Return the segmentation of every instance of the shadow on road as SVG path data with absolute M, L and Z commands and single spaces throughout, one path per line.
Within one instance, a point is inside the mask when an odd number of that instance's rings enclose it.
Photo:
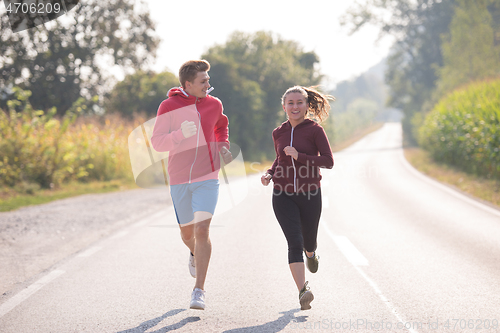
M 142 323 L 138 326 L 134 328 L 118 332 L 119 333 L 143 333 L 152 328 L 156 326 L 166 318 L 173 316 L 185 310 L 186 309 L 176 309 L 167 312 L 161 316 L 147 321 Z M 167 332 L 178 329 L 182 327 L 191 322 L 195 322 L 201 320 L 199 317 L 187 317 L 177 323 L 170 325 L 164 327 L 149 333 L 162 333 Z
M 256 332 L 261 333 L 274 333 L 282 331 L 290 322 L 305 322 L 307 317 L 308 316 L 303 316 L 295 317 L 293 314 L 300 311 L 300 309 L 295 309 L 284 312 L 279 312 L 284 315 L 275 320 L 261 325 L 239 328 L 224 331 L 224 333 L 252 333 Z
M 224 331 L 224 333 L 252 333 L 256 332 L 261 333 L 276 333 L 281 331 L 291 322 L 297 323 L 307 321 L 307 316 L 301 316 L 295 317 L 295 313 L 300 311 L 300 309 L 295 309 L 279 313 L 283 315 L 276 320 L 260 325 L 252 326 L 232 329 L 230 330 Z M 143 333 L 156 326 L 167 318 L 176 315 L 185 310 L 186 309 L 176 309 L 168 312 L 159 317 L 147 321 L 134 328 L 118 332 L 116 333 Z M 201 320 L 201 318 L 192 316 L 183 319 L 177 323 L 166 326 L 154 331 L 148 332 L 149 333 L 163 333 L 179 329 L 189 323 Z

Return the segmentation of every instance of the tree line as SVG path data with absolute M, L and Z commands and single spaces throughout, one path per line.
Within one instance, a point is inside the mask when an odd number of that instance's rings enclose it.
M 253 33 L 233 32 L 224 44 L 211 47 L 201 57 L 211 63 L 210 82 L 215 89 L 211 94 L 222 100 L 225 114 L 229 117 L 230 141 L 241 147 L 246 160 L 260 160 L 273 158 L 274 152 L 271 135 L 272 130 L 286 118 L 281 106 L 281 96 L 287 88 L 296 85 L 310 86 L 319 84 L 322 77 L 316 68 L 320 58 L 313 52 L 305 52 L 297 42 L 282 39 L 279 35 L 264 31 Z M 110 112 L 118 112 L 130 116 L 138 112 L 146 113 L 150 117 L 154 117 L 160 103 L 164 100 L 169 89 L 180 85 L 177 78 L 173 73 L 167 71 L 160 73 L 141 71 L 127 76 L 123 81 L 118 83 L 107 97 L 105 108 Z
M 417 144 L 418 130 L 426 116 L 440 100 L 457 88 L 477 80 L 498 77 L 500 73 L 500 0 L 370 0 L 362 4 L 354 5 L 343 17 L 343 23 L 353 33 L 370 24 L 379 27 L 381 36 L 388 35 L 394 36 L 396 40 L 388 59 L 388 67 L 384 78 L 390 89 L 387 105 L 400 109 L 404 112 L 403 126 L 406 142 L 410 144 Z
M 16 34 L 10 30 L 7 16 L 0 18 L 0 108 L 7 110 L 8 100 L 15 100 L 15 87 L 31 91 L 29 101 L 34 109 L 48 111 L 54 106 L 59 117 L 79 107 L 89 113 L 118 113 L 128 118 L 141 112 L 151 117 L 155 116 L 157 108 L 170 88 L 179 84 L 175 74 L 168 72 L 157 73 L 147 70 L 154 58 L 160 40 L 147 10 L 139 10 L 135 0 L 112 0 L 104 2 L 91 0 L 79 4 L 67 15 L 71 19 L 54 21 Z M 325 128 L 350 128 L 344 124 L 335 122 L 345 118 L 347 122 L 359 121 L 363 116 L 368 123 L 386 106 L 401 109 L 405 114 L 403 124 L 406 142 L 415 143 L 426 115 L 443 96 L 471 81 L 498 76 L 500 72 L 500 0 L 370 0 L 362 4 L 355 5 L 344 15 L 343 22 L 353 33 L 370 23 L 380 27 L 381 35 L 390 34 L 397 39 L 386 62 L 385 79 L 388 90 L 372 77 L 362 76 L 350 82 L 340 83 L 332 93 L 337 99 L 333 106 L 334 117 L 325 123 Z M 211 82 L 216 89 L 212 94 L 222 99 L 230 121 L 231 140 L 241 146 L 248 159 L 273 158 L 271 130 L 286 118 L 280 106 L 280 95 L 289 87 L 297 84 L 307 86 L 320 84 L 323 78 L 319 70 L 319 57 L 313 52 L 307 52 L 295 41 L 286 40 L 271 32 L 262 31 L 254 33 L 233 32 L 224 44 L 212 46 L 201 57 L 212 63 Z M 118 66 L 127 74 L 124 80 L 115 84 L 104 67 Z M 340 133 L 330 130 L 332 140 Z
M 91 111 L 100 109 L 104 95 L 109 92 L 108 88 L 112 83 L 110 75 L 104 68 L 116 66 L 130 73 L 146 68 L 154 60 L 160 39 L 155 32 L 155 25 L 146 10 L 139 10 L 135 0 L 113 0 L 107 1 L 89 0 L 80 3 L 62 18 L 19 32 L 14 32 L 7 14 L 0 17 L 0 108 L 7 110 L 7 101 L 15 99 L 15 87 L 31 91 L 30 102 L 35 109 L 47 110 L 56 106 L 58 116 L 63 116 L 81 97 L 85 100 Z
M 9 110 L 8 102 L 16 99 L 16 87 L 31 92 L 29 102 L 33 109 L 47 112 L 55 107 L 56 116 L 62 117 L 78 108 L 88 114 L 117 113 L 130 119 L 137 113 L 154 118 L 158 107 L 170 88 L 180 85 L 176 75 L 168 71 L 157 73 L 148 69 L 155 55 L 159 40 L 154 30 L 155 26 L 147 11 L 138 10 L 136 0 L 113 0 L 106 2 L 90 1 L 78 4 L 68 15 L 72 19 L 53 21 L 47 24 L 16 33 L 10 30 L 7 16 L 1 18 L 0 47 L 0 109 Z M 229 116 L 231 140 L 241 147 L 247 159 L 255 160 L 272 159 L 274 154 L 271 136 L 272 129 L 286 119 L 280 104 L 281 96 L 286 89 L 294 85 L 313 86 L 319 85 L 323 78 L 319 70 L 319 57 L 313 52 L 305 51 L 300 44 L 270 32 L 245 33 L 236 31 L 230 35 L 225 43 L 211 47 L 201 57 L 211 62 L 211 83 L 216 89 L 212 94 L 224 101 L 225 113 Z M 375 105 L 367 100 L 354 103 L 353 111 L 346 122 L 361 124 L 371 120 Z M 348 135 L 355 128 L 348 126 L 342 126 L 344 134 L 335 133 L 332 117 L 324 124 L 331 138 Z M 127 74 L 121 82 L 113 82 L 106 67 L 117 66 Z M 17 110 L 22 111 L 22 107 L 18 105 Z
M 57 116 L 61 117 L 83 103 L 88 113 L 118 113 L 127 117 L 140 113 L 153 117 L 169 89 L 179 85 L 176 75 L 167 71 L 156 73 L 148 69 L 155 55 L 159 40 L 154 30 L 155 26 L 147 11 L 139 11 L 134 0 L 115 0 L 104 2 L 90 0 L 79 4 L 68 15 L 70 20 L 58 20 L 17 33 L 11 32 L 7 15 L 1 18 L 0 45 L 0 108 L 8 111 L 8 101 L 16 100 L 15 87 L 31 92 L 29 102 L 34 109 L 47 111 L 55 107 Z M 313 52 L 305 52 L 297 42 L 285 40 L 273 33 L 263 31 L 252 34 L 234 32 L 224 45 L 215 45 L 200 57 L 206 59 L 211 63 L 211 83 L 216 89 L 213 94 L 223 100 L 226 112 L 230 120 L 231 139 L 240 146 L 249 159 L 271 158 L 273 153 L 271 130 L 285 118 L 280 106 L 280 95 L 289 87 L 297 84 L 310 86 L 319 84 L 322 78 L 317 69 L 320 58 Z M 114 84 L 105 68 L 116 65 L 127 74 L 123 80 Z

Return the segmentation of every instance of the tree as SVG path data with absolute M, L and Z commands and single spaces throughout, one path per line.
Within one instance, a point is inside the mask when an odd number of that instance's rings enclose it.
M 332 115 L 330 122 L 331 126 L 327 131 L 330 137 L 330 141 L 333 145 L 341 143 L 349 138 L 372 125 L 374 122 L 391 118 L 392 110 L 385 108 L 387 96 L 387 88 L 384 82 L 384 71 L 386 67 L 386 58 L 378 64 L 369 69 L 369 70 L 353 79 L 340 82 L 330 94 L 339 97 L 335 102 L 331 111 Z
M 261 148 L 262 141 L 269 135 L 262 126 L 265 121 L 264 102 L 265 95 L 258 83 L 239 75 L 237 63 L 222 60 L 211 62 L 210 79 L 211 84 L 215 89 L 212 94 L 222 99 L 224 111 L 228 116 L 229 120 L 230 141 L 239 145 L 243 152 L 246 159 L 256 160 L 260 160 L 266 157 L 266 151 Z
M 500 0 L 495 0 L 459 0 L 450 27 L 450 33 L 443 36 L 443 49 L 444 65 L 440 70 L 440 80 L 438 86 L 438 97 L 441 97 L 455 88 L 473 81 L 500 75 L 500 45 L 495 38 L 495 30 L 492 17 L 500 15 Z
M 10 29 L 8 16 L 3 16 L 0 20 L 0 107 L 5 107 L 7 100 L 12 99 L 12 88 L 16 86 L 33 91 L 30 101 L 34 108 L 46 110 L 55 105 L 59 114 L 64 114 L 81 95 L 89 100 L 96 95 L 102 95 L 106 90 L 106 79 L 102 64 L 117 65 L 122 68 L 134 70 L 144 68 L 154 58 L 159 41 L 154 32 L 155 26 L 147 12 L 137 10 L 134 0 L 112 0 L 108 1 L 88 0 L 79 4 L 71 11 L 61 18 L 27 30 L 15 33 Z
M 155 117 L 159 106 L 162 101 L 167 98 L 167 93 L 172 87 L 179 86 L 179 82 L 177 78 L 174 74 L 167 71 L 160 73 L 156 73 L 149 71 L 139 71 L 133 74 L 127 75 L 123 81 L 117 83 L 106 99 L 105 108 L 106 112 L 117 112 L 131 117 L 135 112 L 145 112 L 147 115 Z
M 432 107 L 432 98 L 438 77 L 437 69 L 443 66 L 443 58 L 441 48 L 441 35 L 449 31 L 449 25 L 453 14 L 454 0 L 371 0 L 350 10 L 343 18 L 343 24 L 351 27 L 351 34 L 368 24 L 373 24 L 381 29 L 380 35 L 390 34 L 395 37 L 396 41 L 388 60 L 388 69 L 386 73 L 386 83 L 390 86 L 389 106 L 400 108 L 405 114 L 403 125 L 406 139 L 413 143 L 416 143 L 411 121 L 415 114 Z
M 380 78 L 368 72 L 359 76 L 352 80 L 341 81 L 331 93 L 334 96 L 341 96 L 335 103 L 334 110 L 340 113 L 344 112 L 348 109 L 348 105 L 356 99 L 361 98 L 375 102 L 379 109 L 384 109 L 387 95 L 387 90 L 383 82 L 383 77 Z
M 272 141 L 271 132 L 280 122 L 285 120 L 285 115 L 281 107 L 281 97 L 287 88 L 296 85 L 310 86 L 319 84 L 321 76 L 317 69 L 319 58 L 314 52 L 305 52 L 301 46 L 296 42 L 283 39 L 278 35 L 263 31 L 252 34 L 235 31 L 224 45 L 216 45 L 209 49 L 202 57 L 208 60 L 212 66 L 210 71 L 211 83 L 215 88 L 213 94 L 222 100 L 229 119 L 230 134 L 231 140 L 239 145 L 247 158 L 260 159 L 265 158 L 274 158 L 274 151 Z

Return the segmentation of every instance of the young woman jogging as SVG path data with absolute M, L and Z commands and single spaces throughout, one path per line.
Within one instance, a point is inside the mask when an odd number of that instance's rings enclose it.
M 311 88 L 296 86 L 288 89 L 282 97 L 282 106 L 289 119 L 276 129 L 272 133 L 276 154 L 276 158 L 272 166 L 261 178 L 262 184 L 266 186 L 273 180 L 274 184 L 272 203 L 275 214 L 288 243 L 288 260 L 291 273 L 299 291 L 299 300 L 302 310 L 310 309 L 314 297 L 305 280 L 305 267 L 302 252 L 306 254 L 308 270 L 312 273 L 318 272 L 319 258 L 316 252 L 318 227 L 322 207 L 319 168 L 332 168 L 334 163 L 329 141 L 323 129 L 318 123 L 325 119 L 328 115 L 330 107 L 328 100 L 335 100 L 332 96 L 324 95 Z

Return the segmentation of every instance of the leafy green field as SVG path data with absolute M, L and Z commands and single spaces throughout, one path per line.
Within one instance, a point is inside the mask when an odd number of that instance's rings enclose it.
M 500 179 L 500 79 L 495 80 L 477 82 L 454 91 L 442 99 L 428 115 L 419 130 L 419 143 L 421 147 L 428 151 L 434 160 L 451 165 L 462 170 L 485 178 Z

